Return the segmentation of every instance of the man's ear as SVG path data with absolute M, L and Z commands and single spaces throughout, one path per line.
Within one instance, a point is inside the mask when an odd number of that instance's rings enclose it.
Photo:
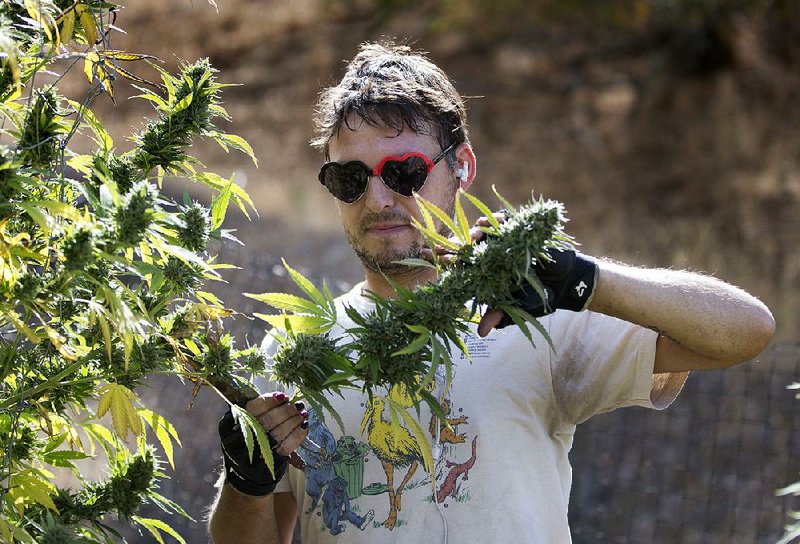
M 469 143 L 465 142 L 460 144 L 456 149 L 456 158 L 458 165 L 455 169 L 455 174 L 458 179 L 460 188 L 466 191 L 471 185 L 475 177 L 476 169 L 476 158 L 472 149 Z

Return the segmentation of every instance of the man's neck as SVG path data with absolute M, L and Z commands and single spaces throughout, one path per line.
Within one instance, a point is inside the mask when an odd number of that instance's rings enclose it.
M 365 268 L 365 275 L 366 279 L 364 287 L 364 291 L 370 291 L 384 298 L 392 298 L 396 296 L 395 290 L 387 280 L 386 275 L 394 284 L 399 285 L 412 289 L 421 284 L 435 281 L 437 277 L 436 271 L 427 267 L 411 267 L 401 273 L 389 274 L 385 275 Z

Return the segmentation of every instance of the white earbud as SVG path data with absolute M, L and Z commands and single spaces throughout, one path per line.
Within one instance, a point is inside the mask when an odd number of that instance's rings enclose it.
M 462 166 L 456 171 L 456 175 L 462 182 L 466 182 L 469 175 L 469 164 L 465 161 Z

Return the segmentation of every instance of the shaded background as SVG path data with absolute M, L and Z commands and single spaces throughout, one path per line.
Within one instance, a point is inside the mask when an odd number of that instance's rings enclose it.
M 128 33 L 113 36 L 113 47 L 158 56 L 170 70 L 181 60 L 209 56 L 224 82 L 243 84 L 225 90 L 225 106 L 235 121 L 223 129 L 241 135 L 253 145 L 260 162 L 257 170 L 240 154 L 227 155 L 213 144 L 199 144 L 196 152 L 210 168 L 246 186 L 261 215 L 251 223 L 232 211 L 228 218 L 246 247 L 220 247 L 222 260 L 242 266 L 214 288 L 230 306 L 242 312 L 265 311 L 239 293 L 291 290 L 279 267 L 281 257 L 320 283 L 323 277 L 340 293 L 360 279 L 360 269 L 340 232 L 332 200 L 315 179 L 322 158 L 310 148 L 312 104 L 321 88 L 338 80 L 360 42 L 394 36 L 424 50 L 449 73 L 468 100 L 470 134 L 478 159 L 478 177 L 472 191 L 491 202 L 491 186 L 520 204 L 533 192 L 564 202 L 571 220 L 568 228 L 587 252 L 636 264 L 701 270 L 742 286 L 766 302 L 778 318 L 778 340 L 759 362 L 724 373 L 697 373 L 673 408 L 658 414 L 632 409 L 595 418 L 579 431 L 574 449 L 575 477 L 571 514 L 575 542 L 775 542 L 792 501 L 774 497 L 774 490 L 797 478 L 796 402 L 786 387 L 798 374 L 800 231 L 800 4 L 795 0 L 615 0 L 434 0 L 415 2 L 403 0 L 218 0 L 218 11 L 201 0 L 136 0 L 120 11 L 116 24 Z M 177 470 L 164 488 L 198 520 L 210 500 L 218 452 L 214 428 L 223 403 L 204 390 L 189 411 L 189 387 L 175 381 L 153 380 L 144 402 L 174 421 L 185 445 L 176 455 Z M 119 82 L 116 108 L 103 96 L 93 106 L 123 151 L 132 127 L 140 127 L 147 105 L 125 97 L 139 92 Z M 256 342 L 264 336 L 261 324 L 240 318 L 234 327 L 238 337 Z M 203 524 L 172 520 L 190 542 L 206 542 Z M 145 65 L 129 68 L 143 77 L 157 77 Z M 173 190 L 209 196 L 179 183 Z

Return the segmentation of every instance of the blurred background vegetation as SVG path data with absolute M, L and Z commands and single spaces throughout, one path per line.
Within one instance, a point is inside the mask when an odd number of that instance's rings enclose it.
M 116 48 L 158 56 L 171 71 L 183 60 L 207 56 L 226 82 L 243 84 L 225 90 L 225 106 L 235 121 L 227 130 L 245 136 L 257 153 L 259 169 L 211 144 L 196 152 L 212 170 L 229 174 L 251 194 L 261 215 L 253 223 L 233 216 L 245 247 L 222 249 L 222 259 L 243 266 L 215 288 L 231 306 L 246 312 L 265 310 L 239 298 L 240 292 L 290 289 L 279 268 L 280 257 L 316 280 L 327 278 L 338 293 L 360 279 L 360 268 L 340 232 L 333 202 L 315 178 L 322 159 L 310 146 L 312 106 L 321 88 L 338 80 L 360 42 L 391 37 L 425 51 L 449 73 L 468 101 L 471 136 L 478 159 L 478 177 L 472 191 L 491 201 L 491 186 L 520 203 L 532 192 L 563 201 L 572 220 L 568 228 L 588 253 L 639 264 L 704 271 L 740 285 L 764 300 L 777 315 L 779 339 L 796 340 L 800 331 L 800 89 L 800 2 L 791 0 L 217 0 L 218 8 L 196 0 L 135 0 L 118 13 L 118 25 L 128 33 L 115 37 Z M 211 468 L 219 462 L 214 426 L 221 409 L 212 396 L 201 395 L 181 422 L 172 418 L 190 403 L 189 394 L 160 397 L 163 409 L 194 445 L 181 455 L 173 495 L 198 518 L 210 499 Z M 143 102 L 124 99 L 137 91 L 118 84 L 116 106 L 98 99 L 93 107 L 117 140 L 141 123 Z M 240 332 L 257 341 L 264 335 L 258 323 L 240 320 Z M 129 69 L 152 80 L 145 65 Z

